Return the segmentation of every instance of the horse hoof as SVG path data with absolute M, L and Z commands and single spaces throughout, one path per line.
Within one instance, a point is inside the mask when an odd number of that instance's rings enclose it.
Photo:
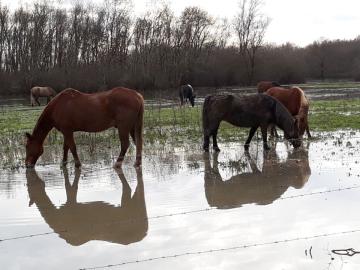
M 81 163 L 79 162 L 75 162 L 75 166 L 76 168 L 80 168 L 81 167 Z
M 135 168 L 140 168 L 141 166 L 141 162 L 135 162 L 134 165 Z
M 209 152 L 209 148 L 207 147 L 206 149 L 205 147 L 203 148 L 204 152 L 208 153 Z
M 271 149 L 268 145 L 264 145 L 264 150 L 269 151 Z
M 122 166 L 122 161 L 118 161 L 114 164 L 114 168 L 117 169 L 121 168 Z
M 220 148 L 218 147 L 213 147 L 213 150 L 216 152 L 220 152 Z

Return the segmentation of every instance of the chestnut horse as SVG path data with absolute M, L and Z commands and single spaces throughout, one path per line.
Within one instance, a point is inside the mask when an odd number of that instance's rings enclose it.
M 262 93 L 273 87 L 277 87 L 281 86 L 280 84 L 276 82 L 266 81 L 260 81 L 257 85 L 257 87 L 258 93 Z
M 40 98 L 38 97 L 46 97 L 47 99 L 47 104 L 50 102 L 51 98 L 55 97 L 57 93 L 56 92 L 53 88 L 49 87 L 43 87 L 35 86 L 30 89 L 30 94 L 31 106 L 33 106 L 35 105 L 35 101 L 39 106 L 41 105 L 38 99 Z
M 111 90 L 92 94 L 86 94 L 70 88 L 64 90 L 55 97 L 45 108 L 39 118 L 32 134 L 26 133 L 27 138 L 26 149 L 26 158 L 25 162 L 27 167 L 33 167 L 38 159 L 43 153 L 43 143 L 45 138 L 52 128 L 59 130 L 64 135 L 64 147 L 63 164 L 67 164 L 67 157 L 69 148 L 73 156 L 76 168 L 81 166 L 76 149 L 73 133 L 77 131 L 92 132 L 99 132 L 114 127 L 118 129 L 119 136 L 121 143 L 121 151 L 115 166 L 120 167 L 129 146 L 129 133 L 136 144 L 136 159 L 135 166 L 140 166 L 141 162 L 143 139 L 143 124 L 144 102 L 143 97 L 135 91 L 127 88 L 118 87 Z
M 250 131 L 244 147 L 247 152 L 249 145 L 258 127 L 261 128 L 264 150 L 270 149 L 267 143 L 267 130 L 269 125 L 274 124 L 284 130 L 285 136 L 295 148 L 299 147 L 302 143 L 299 139 L 297 120 L 293 118 L 287 109 L 276 99 L 266 95 L 260 94 L 244 96 L 238 96 L 231 94 L 224 94 L 220 95 L 210 95 L 205 98 L 202 117 L 203 119 L 203 129 L 204 141 L 203 148 L 205 152 L 209 152 L 209 140 L 211 135 L 213 139 L 213 150 L 220 151 L 217 142 L 217 133 L 220 124 L 223 120 L 235 126 L 242 127 L 249 127 Z
M 280 87 L 273 87 L 268 89 L 265 94 L 269 95 L 275 98 L 281 102 L 288 110 L 292 115 L 298 119 L 299 129 L 299 134 L 301 138 L 306 130 L 308 138 L 312 137 L 309 131 L 308 120 L 309 102 L 302 89 L 298 87 L 292 87 L 287 89 Z

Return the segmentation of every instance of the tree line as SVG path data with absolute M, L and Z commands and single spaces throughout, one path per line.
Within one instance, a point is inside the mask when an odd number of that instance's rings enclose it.
M 33 85 L 49 85 L 58 91 L 70 87 L 89 92 L 102 90 L 121 85 L 145 91 L 174 88 L 185 83 L 201 86 L 216 87 L 238 85 L 253 85 L 260 80 L 271 80 L 283 83 L 299 83 L 311 79 L 353 79 L 360 80 L 360 39 L 348 40 L 321 40 L 302 48 L 292 44 L 276 45 L 264 43 L 264 36 L 271 20 L 261 13 L 262 0 L 239 0 L 239 13 L 232 19 L 215 19 L 204 10 L 198 7 L 186 7 L 178 17 L 165 3 L 140 15 L 133 15 L 131 3 L 127 0 L 108 0 L 98 7 L 76 3 L 71 8 L 44 2 L 37 2 L 29 7 L 20 6 L 14 10 L 0 4 L 0 94 L 14 94 L 27 93 Z

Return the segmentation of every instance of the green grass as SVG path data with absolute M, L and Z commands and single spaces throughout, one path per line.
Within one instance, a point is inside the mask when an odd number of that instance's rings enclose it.
M 202 144 L 202 131 L 201 106 L 192 108 L 188 107 L 181 108 L 177 107 L 165 108 L 147 107 L 144 116 L 144 137 L 145 151 L 167 147 L 183 147 L 187 149 L 200 148 Z M 24 132 L 31 132 L 43 108 L 19 107 L 6 107 L 6 109 L 0 109 L 0 167 L 17 169 L 23 164 L 25 139 Z M 360 130 L 360 99 L 351 100 L 311 101 L 309 123 L 312 134 L 316 131 L 320 132 L 315 137 L 321 138 L 321 132 L 330 132 L 344 130 Z M 99 133 L 76 133 L 75 138 L 77 145 L 81 145 L 83 155 L 80 159 L 97 158 L 102 152 L 104 157 L 111 158 L 108 153 L 112 149 L 120 147 L 117 130 L 113 128 Z M 218 135 L 219 142 L 233 142 L 244 141 L 248 134 L 249 128 L 238 128 L 222 121 Z M 54 155 L 61 158 L 62 152 L 63 136 L 58 132 L 52 129 L 44 145 L 53 147 L 51 153 L 57 153 Z
M 181 108 L 177 107 L 169 108 L 157 108 L 153 107 L 146 109 L 144 117 L 144 136 L 146 144 L 151 144 L 176 143 L 180 144 L 188 142 L 201 142 L 202 138 L 201 107 L 189 108 L 190 107 Z M 340 129 L 360 129 L 360 99 L 347 100 L 311 101 L 309 120 L 310 129 L 318 131 L 334 131 Z M 24 132 L 31 132 L 43 108 L 34 109 L 27 107 L 18 106 L 0 110 L 0 142 L 4 143 L 9 140 L 15 140 L 22 141 Z M 112 129 L 105 132 L 95 134 L 79 133 L 76 138 L 78 143 L 93 144 L 109 141 L 118 140 L 116 129 Z M 222 123 L 219 132 L 219 139 L 223 141 L 234 141 L 247 134 L 248 130 L 236 128 L 226 123 Z M 49 136 L 48 143 L 62 143 L 62 137 L 58 132 L 54 131 Z

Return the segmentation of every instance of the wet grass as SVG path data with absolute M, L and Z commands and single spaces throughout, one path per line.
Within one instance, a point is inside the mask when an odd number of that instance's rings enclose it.
M 360 82 L 315 82 L 317 83 L 313 83 L 299 84 L 299 86 L 304 88 L 305 89 L 336 89 L 355 88 L 360 88 Z
M 187 149 L 195 151 L 194 146 L 200 150 L 202 143 L 202 106 L 197 106 L 193 108 L 187 107 L 180 108 L 176 106 L 164 108 L 155 105 L 146 107 L 144 118 L 144 137 L 145 151 L 156 148 L 175 147 Z M 31 132 L 44 107 L 33 108 L 24 106 L 0 107 L 0 167 L 17 169 L 22 163 L 24 156 L 24 132 Z M 360 130 L 360 98 L 351 100 L 338 100 L 312 101 L 309 118 L 310 130 L 316 134 L 315 139 L 321 139 L 321 132 L 328 132 Z M 85 154 L 80 159 L 96 159 L 100 156 L 105 156 L 111 164 L 111 156 L 118 155 L 119 141 L 116 128 L 99 133 L 76 133 L 75 140 Z M 248 128 L 238 128 L 224 122 L 220 126 L 218 136 L 220 142 L 236 142 L 245 140 L 248 133 Z M 45 143 L 46 147 L 52 147 L 52 151 L 46 151 L 50 156 L 45 159 L 56 163 L 62 154 L 63 136 L 58 132 L 52 129 Z M 133 146 L 129 151 L 134 151 Z
M 156 144 L 171 143 L 198 142 L 202 140 L 202 131 L 201 106 L 192 108 L 188 107 L 180 108 L 176 106 L 169 108 L 162 108 L 154 106 L 146 109 L 144 119 L 144 126 L 145 142 L 148 144 Z M 334 131 L 340 129 L 360 129 L 360 99 L 354 99 L 352 100 L 338 100 L 312 101 L 310 110 L 309 121 L 311 130 L 322 131 Z M 20 140 L 23 136 L 24 132 L 31 132 L 36 122 L 42 111 L 43 107 L 32 108 L 19 106 L 5 109 L 0 109 L 0 142 L 5 143 L 8 147 L 9 141 Z M 79 133 L 77 136 L 77 142 L 93 145 L 110 140 L 118 140 L 117 132 L 114 128 L 105 132 L 95 134 Z M 219 134 L 220 140 L 231 141 L 243 136 L 247 133 L 247 129 L 240 129 L 232 126 L 226 123 L 222 123 L 220 129 Z M 62 143 L 62 135 L 55 131 L 52 131 L 49 136 L 48 143 Z

